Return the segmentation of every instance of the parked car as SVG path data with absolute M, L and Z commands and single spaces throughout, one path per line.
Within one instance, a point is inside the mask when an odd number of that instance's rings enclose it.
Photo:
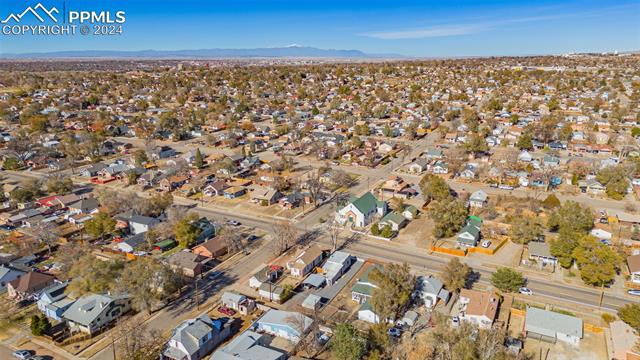
M 453 327 L 457 327 L 460 326 L 460 320 L 458 316 L 454 316 L 451 321 Z
M 236 314 L 235 310 L 229 308 L 223 305 L 224 306 L 219 307 L 218 310 L 219 312 L 228 316 L 232 316 Z
M 237 226 L 241 225 L 241 223 L 235 220 L 229 220 L 228 219 L 227 224 L 233 226 Z
M 487 248 L 490 247 L 491 243 L 491 241 L 490 241 L 487 240 L 483 241 L 481 245 L 483 248 Z
M 529 295 L 533 295 L 533 293 L 531 289 L 524 287 L 519 288 L 519 294 Z
M 319 344 L 322 345 L 326 344 L 330 339 L 330 338 L 326 333 L 322 332 L 320 333 L 318 333 L 316 339 Z
M 213 280 L 220 276 L 222 273 L 219 271 L 215 271 L 207 275 L 207 278 L 211 280 Z
M 12 355 L 13 357 L 21 360 L 25 360 L 29 359 L 32 355 L 32 352 L 28 350 L 17 350 L 12 353 Z
M 400 329 L 396 328 L 397 327 L 393 327 L 388 329 L 388 334 L 391 336 L 395 337 L 399 337 L 401 336 L 401 332 Z
M 513 186 L 505 185 L 501 185 L 500 184 L 499 189 L 506 190 L 513 190 L 514 188 Z
M 640 290 L 628 290 L 627 294 L 628 293 L 630 295 L 636 296 L 640 296 Z

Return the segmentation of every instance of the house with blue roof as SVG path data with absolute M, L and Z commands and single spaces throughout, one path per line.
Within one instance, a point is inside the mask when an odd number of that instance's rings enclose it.
M 297 343 L 312 324 L 312 320 L 308 317 L 300 313 L 296 312 L 278 310 L 274 309 L 270 309 L 259 319 L 254 324 L 254 331 L 263 332 Z

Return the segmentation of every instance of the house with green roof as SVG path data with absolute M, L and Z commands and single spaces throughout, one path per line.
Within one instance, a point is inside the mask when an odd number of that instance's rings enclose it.
M 367 302 L 372 297 L 373 291 L 378 286 L 369 279 L 370 274 L 373 269 L 377 268 L 382 271 L 382 266 L 378 265 L 373 266 L 369 266 L 364 272 L 360 278 L 358 278 L 356 284 L 353 285 L 352 290 L 352 300 L 360 304 Z
M 337 211 L 336 216 L 336 220 L 343 225 L 349 224 L 354 227 L 358 227 L 363 228 L 370 224 L 376 216 L 383 217 L 387 211 L 387 206 L 386 202 L 377 199 L 370 191 L 357 198 L 351 198 L 347 205 Z
M 457 241 L 459 245 L 467 247 L 476 247 L 480 238 L 480 232 L 482 221 L 479 217 L 471 216 L 467 218 L 465 226 L 461 229 L 457 237 Z
M 394 212 L 390 212 L 381 219 L 379 223 L 379 227 L 381 228 L 387 225 L 389 225 L 393 231 L 398 231 L 407 224 L 407 219 L 401 214 L 397 212 L 393 211 Z
M 375 312 L 370 302 L 368 301 L 367 301 L 362 304 L 361 305 L 359 310 L 358 311 L 358 319 L 364 321 L 374 324 L 378 323 L 380 321 L 379 317 Z

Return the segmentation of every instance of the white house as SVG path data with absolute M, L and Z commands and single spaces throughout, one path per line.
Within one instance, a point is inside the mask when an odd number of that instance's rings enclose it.
M 316 266 L 320 264 L 324 257 L 324 251 L 316 245 L 312 245 L 307 248 L 298 252 L 296 256 L 290 261 L 288 261 L 286 265 L 292 276 L 299 277 L 303 277 L 312 271 Z
M 627 263 L 629 270 L 631 278 L 630 280 L 634 283 L 639 284 L 640 284 L 640 254 L 636 255 L 634 255 L 627 257 Z
M 205 358 L 212 350 L 229 337 L 231 330 L 230 322 L 224 321 L 221 319 L 212 319 L 205 314 L 193 319 L 186 320 L 175 329 L 162 354 L 161 359 L 166 360 L 200 360 Z
M 466 321 L 475 325 L 483 329 L 490 329 L 496 318 L 499 304 L 499 300 L 497 296 L 492 293 L 466 289 L 461 289 L 459 298 L 460 314 L 459 316 L 462 321 Z
M 413 294 L 414 298 L 420 298 L 426 307 L 432 308 L 436 305 L 438 300 L 443 300 L 445 303 L 449 301 L 450 294 L 444 287 L 442 282 L 438 279 L 432 276 L 419 276 L 417 279 L 416 289 Z
M 488 196 L 487 193 L 482 190 L 478 190 L 471 194 L 471 195 L 469 199 L 469 206 L 477 208 L 481 208 L 486 204 Z
M 377 324 L 380 320 L 379 316 L 375 313 L 369 301 L 367 301 L 363 303 L 358 311 L 358 319 L 364 321 L 374 324 Z
M 364 227 L 371 223 L 375 216 L 384 216 L 387 210 L 387 206 L 386 202 L 378 200 L 374 195 L 368 192 L 360 197 L 351 199 L 349 203 L 337 212 L 336 219 L 340 224 L 350 224 L 356 227 Z
M 72 332 L 82 332 L 88 334 L 93 334 L 107 326 L 113 321 L 120 317 L 131 309 L 131 298 L 125 295 L 117 296 L 94 294 L 90 294 L 80 298 L 63 313 L 62 318 L 67 321 Z
M 345 273 L 346 273 L 355 260 L 355 257 L 346 252 L 340 251 L 336 251 L 331 255 L 322 268 L 327 284 L 331 285 L 341 277 Z
M 518 155 L 518 160 L 524 162 L 531 162 L 533 159 L 532 155 L 527 151 L 525 150 Z

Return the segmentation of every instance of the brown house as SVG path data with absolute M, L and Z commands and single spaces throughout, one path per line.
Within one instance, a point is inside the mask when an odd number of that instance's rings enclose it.
M 170 267 L 188 277 L 195 277 L 199 275 L 203 272 L 203 268 L 204 264 L 210 260 L 209 258 L 184 250 L 171 255 L 167 260 Z
M 176 175 L 161 180 L 159 185 L 161 190 L 166 191 L 172 191 L 182 186 L 189 181 L 187 176 L 180 176 Z
M 228 252 L 227 247 L 223 240 L 218 237 L 215 237 L 193 248 L 192 252 L 195 254 L 210 258 L 216 258 L 224 255 Z
M 7 290 L 9 297 L 18 299 L 19 300 L 33 300 L 37 299 L 38 293 L 43 289 L 53 284 L 55 279 L 55 277 L 51 275 L 32 271 L 15 279 L 7 284 Z

